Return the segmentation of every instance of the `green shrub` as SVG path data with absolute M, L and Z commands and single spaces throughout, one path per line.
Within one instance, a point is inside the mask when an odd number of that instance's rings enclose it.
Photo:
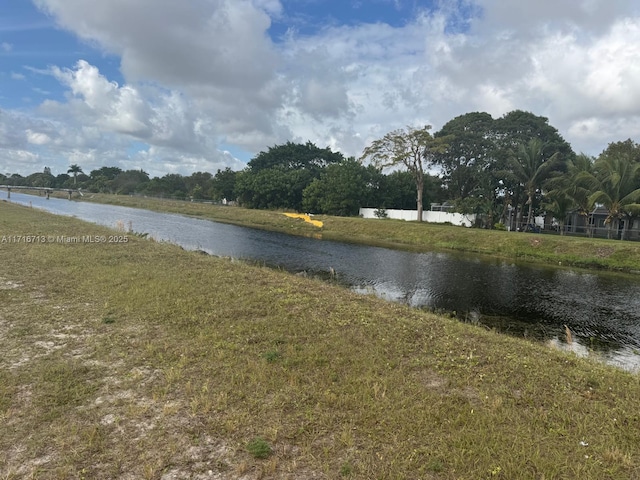
M 268 443 L 263 439 L 258 437 L 250 441 L 247 445 L 247 451 L 255 458 L 263 459 L 268 458 L 271 454 L 272 450 Z
M 385 208 L 379 208 L 373 211 L 374 215 L 374 216 L 378 218 L 387 218 L 388 216 L 387 212 Z

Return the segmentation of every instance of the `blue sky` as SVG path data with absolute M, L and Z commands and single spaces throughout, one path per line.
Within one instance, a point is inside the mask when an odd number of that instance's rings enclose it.
M 4 0 L 0 5 L 0 172 L 28 174 L 50 167 L 54 174 L 65 172 L 75 162 L 87 172 L 99 167 L 142 168 L 153 175 L 242 168 L 257 152 L 286 141 L 311 142 L 358 157 L 367 144 L 393 129 L 428 124 L 436 131 L 455 116 L 472 111 L 486 111 L 496 117 L 518 108 L 546 116 L 577 151 L 597 155 L 608 143 L 629 138 L 640 141 L 640 12 L 635 0 L 545 0 L 513 2 L 498 0 L 201 0 L 109 0 Z
M 37 74 L 38 70 L 43 72 L 53 65 L 73 66 L 81 58 L 100 65 L 102 70 L 110 77 L 122 81 L 118 68 L 119 61 L 117 57 L 108 58 L 95 48 L 69 32 L 58 28 L 54 19 L 45 14 L 28 0 L 4 0 L 0 6 L 0 56 L 2 68 L 0 72 L 0 91 L 2 108 L 28 108 L 50 98 L 60 100 L 64 99 L 64 90 L 56 80 L 47 74 Z
M 404 26 L 412 21 L 417 11 L 437 8 L 431 1 L 357 0 L 286 0 L 281 2 L 283 9 L 282 18 L 276 18 L 270 30 L 271 37 L 276 41 L 289 29 L 294 29 L 302 35 L 312 35 L 330 26 L 355 26 L 366 24 L 384 23 L 396 28 Z

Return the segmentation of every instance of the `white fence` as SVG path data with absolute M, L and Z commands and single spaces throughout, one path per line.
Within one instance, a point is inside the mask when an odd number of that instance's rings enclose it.
M 450 223 L 453 225 L 471 227 L 475 221 L 475 215 L 465 215 L 458 213 L 454 213 L 435 211 L 423 211 L 422 221 L 433 223 Z M 387 216 L 386 218 L 397 219 L 408 221 L 417 221 L 417 210 L 400 210 L 388 209 L 383 211 L 385 211 Z M 374 213 L 380 209 L 372 208 L 360 208 L 359 213 L 361 217 L 371 219 L 379 217 Z

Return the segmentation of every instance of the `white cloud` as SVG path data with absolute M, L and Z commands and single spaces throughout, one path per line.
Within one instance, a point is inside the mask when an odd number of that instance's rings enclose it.
M 468 92 L 463 102 L 469 107 L 475 104 L 494 115 L 515 108 L 521 108 L 549 117 L 550 121 L 577 150 L 597 155 L 610 142 L 640 136 L 637 128 L 640 111 L 640 17 L 632 2 L 624 1 L 555 1 L 527 2 L 518 13 L 515 4 L 490 0 L 479 0 L 484 5 L 486 16 L 469 32 L 467 44 L 456 50 L 452 62 L 464 65 L 461 70 L 468 73 L 475 71 L 479 75 L 469 75 L 480 87 L 450 76 L 460 90 Z M 605 126 L 613 122 L 624 128 L 609 129 Z M 492 112 L 488 104 L 501 107 Z
M 146 168 L 154 172 L 162 171 L 167 158 L 172 158 L 176 165 L 169 170 L 188 172 L 189 165 L 211 166 L 214 162 L 205 159 L 209 157 L 220 158 L 219 163 L 227 162 L 239 168 L 238 162 L 221 152 L 216 152 L 216 138 L 215 129 L 206 117 L 201 117 L 196 105 L 179 92 L 148 86 L 119 85 L 103 76 L 95 66 L 81 59 L 73 69 L 52 68 L 51 74 L 69 88 L 70 94 L 66 103 L 47 101 L 40 108 L 42 114 L 60 121 L 64 118 L 75 118 L 78 124 L 68 132 L 67 143 L 79 147 L 78 140 L 88 135 L 92 144 L 102 144 L 105 138 L 118 138 L 120 144 L 126 144 L 128 139 L 147 143 L 153 147 L 148 152 L 163 152 L 161 156 L 144 158 L 155 166 Z M 97 162 L 97 157 L 91 155 L 83 159 L 93 165 Z M 94 126 L 89 131 L 87 125 Z
M 263 10 L 267 13 L 273 17 L 278 17 L 282 14 L 283 10 L 282 5 L 279 0 L 254 0 L 254 5 L 258 8 Z
M 51 68 L 50 73 L 68 88 L 69 94 L 65 102 L 47 100 L 38 108 L 38 117 L 22 113 L 0 111 L 0 147 L 16 153 L 5 155 L 0 171 L 17 172 L 31 172 L 35 164 L 57 165 L 57 170 L 64 171 L 70 162 L 81 164 L 85 172 L 106 165 L 124 168 L 143 168 L 153 175 L 164 175 L 168 170 L 190 175 L 194 169 L 211 172 L 229 165 L 238 170 L 243 164 L 226 153 L 217 151 L 215 132 L 206 118 L 199 117 L 196 108 L 178 92 L 151 87 L 120 85 L 106 79 L 96 67 L 80 60 L 74 69 Z M 130 150 L 134 141 L 153 145 L 146 152 L 138 153 Z M 32 149 L 33 156 L 26 156 L 22 152 Z
M 99 63 L 80 60 L 72 67 L 55 66 L 47 70 L 26 66 L 33 74 L 51 73 L 68 91 L 65 100 L 46 100 L 33 115 L 11 113 L 13 124 L 6 126 L 7 116 L 0 117 L 0 148 L 33 149 L 35 156 L 83 159 L 85 170 L 106 164 L 142 168 L 151 173 L 210 171 L 229 165 L 238 170 L 243 165 L 224 151 L 228 145 L 254 153 L 284 141 L 310 141 L 357 157 L 367 143 L 393 129 L 411 125 L 433 124 L 435 130 L 459 114 L 479 110 L 498 116 L 517 108 L 546 116 L 576 150 L 596 154 L 610 142 L 632 137 L 640 142 L 640 9 L 634 0 L 544 0 L 517 2 L 498 0 L 439 1 L 440 9 L 416 10 L 415 18 L 400 27 L 379 24 L 329 25 L 312 35 L 301 35 L 292 30 L 277 44 L 267 36 L 273 19 L 285 20 L 288 13 L 279 0 L 152 0 L 92 2 L 85 0 L 35 0 L 58 24 L 108 55 L 120 58 L 121 85 L 113 81 Z M 143 151 L 132 152 L 131 143 L 148 145 Z M 405 11 L 409 3 L 395 3 Z M 480 11 L 470 19 L 464 15 Z
M 82 102 L 70 101 L 70 107 L 74 109 L 76 115 L 85 115 L 107 130 L 131 135 L 139 138 L 149 136 L 149 128 L 146 122 L 150 112 L 136 90 L 128 86 L 119 87 L 115 82 L 110 82 L 100 74 L 99 70 L 85 61 L 81 60 L 76 64 L 76 70 L 53 68 L 52 72 L 55 77 L 70 88 L 75 100 L 79 98 Z
M 229 131 L 224 126 L 228 124 L 238 125 L 247 132 L 252 132 L 256 123 L 259 131 L 268 135 L 271 128 L 271 114 L 280 105 L 285 86 L 278 78 L 279 55 L 266 34 L 271 22 L 269 14 L 274 15 L 281 11 L 280 2 L 273 0 L 200 0 L 189 2 L 176 2 L 172 0 L 143 0 L 134 2 L 123 0 L 96 3 L 83 0 L 37 0 L 40 6 L 53 14 L 62 26 L 121 58 L 121 71 L 130 84 L 144 82 L 183 92 L 190 97 L 194 104 L 220 123 L 222 133 L 235 134 L 236 130 Z M 251 141 L 246 147 L 256 148 Z
M 0 153 L 5 159 L 0 163 L 0 172 L 8 176 L 15 173 L 21 172 L 25 174 L 33 173 L 41 170 L 42 167 L 39 155 L 32 151 L 15 148 L 7 149 L 0 148 Z M 9 161 L 5 160 L 10 157 Z
M 522 37 L 537 36 L 546 29 L 561 29 L 570 26 L 577 26 L 586 31 L 598 34 L 607 30 L 609 25 L 621 18 L 626 16 L 637 7 L 634 0 L 542 0 L 518 2 L 506 2 L 502 0 L 474 0 L 484 10 L 480 21 L 473 22 L 477 29 L 484 35 L 490 35 L 490 31 L 509 32 L 514 36 Z
M 36 132 L 28 128 L 25 133 L 26 133 L 26 137 L 28 142 L 35 145 L 45 145 L 51 141 L 50 137 L 46 134 L 41 132 Z

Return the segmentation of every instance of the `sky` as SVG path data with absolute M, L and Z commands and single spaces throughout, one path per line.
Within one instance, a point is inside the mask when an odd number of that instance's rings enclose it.
M 546 117 L 576 151 L 596 156 L 610 143 L 630 139 L 640 143 L 640 2 L 633 0 L 299 0 L 1 0 L 0 5 L 0 173 L 27 175 L 49 167 L 55 176 L 77 163 L 86 172 L 105 166 L 144 170 L 152 176 L 243 168 L 257 153 L 287 142 L 312 143 L 358 158 L 369 143 L 396 128 L 432 126 L 434 133 L 456 116 L 475 111 L 489 112 L 495 119 L 516 108 Z

